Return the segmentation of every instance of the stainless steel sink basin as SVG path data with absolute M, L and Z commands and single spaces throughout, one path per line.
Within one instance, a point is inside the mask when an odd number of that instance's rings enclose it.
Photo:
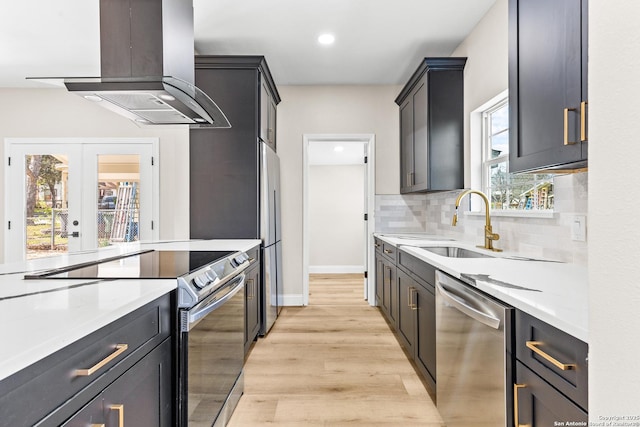
M 494 256 L 483 253 L 463 248 L 448 246 L 441 246 L 439 247 L 420 247 L 423 249 L 434 253 L 442 256 L 456 258 L 492 258 Z

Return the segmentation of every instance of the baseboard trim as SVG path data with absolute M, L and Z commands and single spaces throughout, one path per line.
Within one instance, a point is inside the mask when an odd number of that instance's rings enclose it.
M 303 295 L 297 294 L 287 294 L 282 296 L 283 307 L 284 306 L 304 306 L 304 300 Z
M 365 269 L 363 265 L 319 265 L 313 266 L 309 265 L 309 274 L 346 274 L 363 273 Z

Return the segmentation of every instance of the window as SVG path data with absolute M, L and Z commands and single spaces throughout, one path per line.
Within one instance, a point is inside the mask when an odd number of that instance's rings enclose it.
M 491 209 L 497 210 L 538 211 L 544 210 L 549 211 L 553 209 L 553 175 L 545 174 L 512 174 L 508 172 L 509 144 L 509 120 L 508 99 L 505 98 L 482 112 L 482 188 L 489 198 L 491 203 Z

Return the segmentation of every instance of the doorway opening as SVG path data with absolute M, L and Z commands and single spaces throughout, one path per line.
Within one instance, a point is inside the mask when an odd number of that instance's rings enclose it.
M 309 305 L 309 274 L 318 273 L 350 273 L 363 274 L 363 297 L 371 305 L 375 305 L 375 283 L 370 279 L 372 275 L 371 269 L 374 264 L 373 254 L 371 250 L 374 229 L 375 159 L 375 134 L 304 134 L 303 142 L 303 305 Z

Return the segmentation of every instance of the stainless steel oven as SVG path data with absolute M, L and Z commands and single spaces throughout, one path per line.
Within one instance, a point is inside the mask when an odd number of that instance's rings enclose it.
M 244 272 L 255 261 L 242 252 L 214 251 L 147 250 L 140 252 L 52 270 L 26 276 L 25 279 L 84 279 L 89 278 L 110 280 L 120 278 L 143 279 L 177 279 L 177 343 L 175 355 L 176 365 L 176 393 L 177 425 L 193 427 L 206 426 L 225 426 L 243 390 L 244 336 L 245 325 Z
M 179 425 L 193 427 L 206 427 L 226 425 L 243 391 L 244 333 L 244 323 L 245 303 L 244 296 L 245 276 L 242 272 L 194 307 L 180 309 L 180 324 L 178 373 L 179 377 Z

